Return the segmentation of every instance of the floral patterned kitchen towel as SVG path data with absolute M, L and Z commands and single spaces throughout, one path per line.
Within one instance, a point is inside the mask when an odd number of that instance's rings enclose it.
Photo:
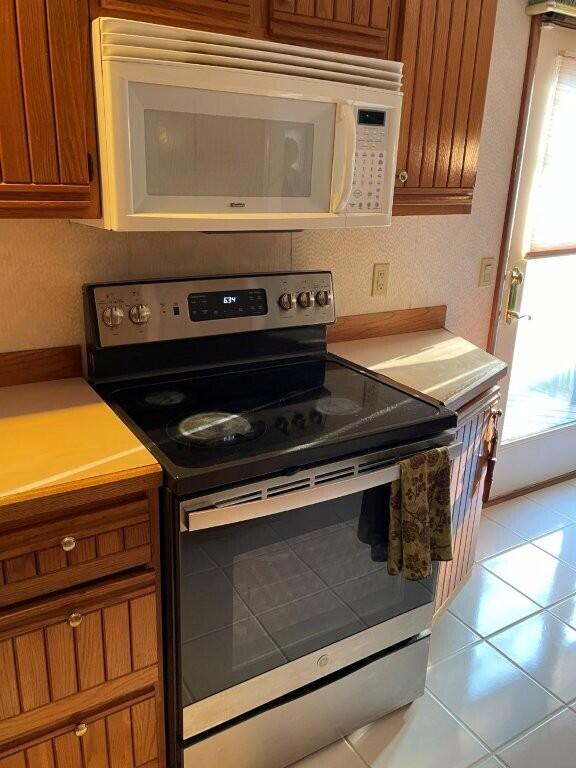
M 450 463 L 448 449 L 443 447 L 412 456 L 400 462 L 400 479 L 394 482 L 391 487 L 388 562 L 388 572 L 392 575 L 402 574 L 408 580 L 421 580 L 430 575 L 432 561 L 452 561 L 451 507 L 450 496 Z

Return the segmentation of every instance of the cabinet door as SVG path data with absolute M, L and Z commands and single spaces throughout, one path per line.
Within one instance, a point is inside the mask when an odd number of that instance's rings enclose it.
M 165 762 L 160 759 L 156 699 L 150 695 L 141 697 L 96 717 L 79 717 L 76 725 L 67 727 L 12 750 L 0 750 L 0 768 L 157 768 Z
M 158 686 L 157 598 L 154 573 L 148 571 L 86 589 L 68 593 L 2 614 L 0 621 L 0 745 L 25 738 L 48 725 L 54 728 L 64 726 L 75 713 L 109 705 L 117 700 Z
M 250 0 L 92 0 L 93 16 L 116 16 L 178 26 L 183 26 L 230 34 L 242 34 L 248 31 L 250 16 Z
M 485 440 L 489 427 L 492 411 L 499 399 L 499 388 L 495 388 L 486 394 L 478 398 L 478 406 L 473 405 L 468 409 L 463 409 L 459 412 L 459 425 L 456 440 L 463 443 L 462 453 L 452 464 L 451 481 L 453 555 L 453 561 L 440 563 L 435 607 L 437 611 L 460 586 L 470 573 L 475 559 L 476 542 L 481 515 L 483 483 L 486 465 Z M 468 416 L 463 412 L 468 410 Z
M 318 46 L 336 50 L 379 57 L 387 56 L 390 26 L 391 8 L 391 0 L 269 0 L 270 28 L 270 37 L 301 45 Z
M 3 0 L 0 4 L 0 49 L 2 53 L 0 72 L 0 216 L 96 216 L 98 212 L 98 191 L 93 175 L 95 135 L 93 117 L 88 39 L 89 35 L 87 0 Z
M 404 63 L 404 100 L 397 162 L 398 176 L 394 212 L 398 214 L 463 213 L 470 212 L 475 181 L 480 135 L 488 77 L 496 10 L 496 0 L 404 0 L 400 22 L 397 55 Z

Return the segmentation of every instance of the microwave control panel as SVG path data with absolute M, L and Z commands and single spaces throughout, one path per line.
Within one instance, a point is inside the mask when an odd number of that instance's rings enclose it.
M 382 196 L 384 172 L 386 165 L 386 114 L 385 110 L 359 108 L 357 114 L 355 163 L 352 192 L 346 209 L 353 213 L 382 212 Z

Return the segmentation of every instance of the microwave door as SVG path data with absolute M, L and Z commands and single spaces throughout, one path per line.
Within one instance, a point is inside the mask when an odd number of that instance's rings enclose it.
M 309 214 L 330 213 L 336 113 L 336 103 L 282 97 L 228 92 L 136 82 L 128 82 L 130 140 L 131 212 L 172 215 L 244 213 L 248 214 L 287 213 Z

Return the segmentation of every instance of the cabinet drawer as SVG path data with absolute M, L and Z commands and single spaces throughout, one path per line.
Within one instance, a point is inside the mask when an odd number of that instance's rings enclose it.
M 155 578 L 154 572 L 144 572 L 96 585 L 91 588 L 31 604 L 0 615 L 0 745 L 16 742 L 32 733 L 69 724 L 70 718 L 76 718 L 78 713 L 108 706 L 115 701 L 154 688 L 158 679 L 158 658 Z
M 157 704 L 155 696 L 140 697 L 95 717 L 81 717 L 72 725 L 51 732 L 35 740 L 29 740 L 9 751 L 0 747 L 0 768 L 156 768 L 160 765 L 158 747 Z
M 141 496 L 94 508 L 77 510 L 51 518 L 49 522 L 41 522 L 4 533 L 0 537 L 0 607 L 8 606 L 129 569 L 151 562 L 151 520 L 150 503 L 147 496 Z

